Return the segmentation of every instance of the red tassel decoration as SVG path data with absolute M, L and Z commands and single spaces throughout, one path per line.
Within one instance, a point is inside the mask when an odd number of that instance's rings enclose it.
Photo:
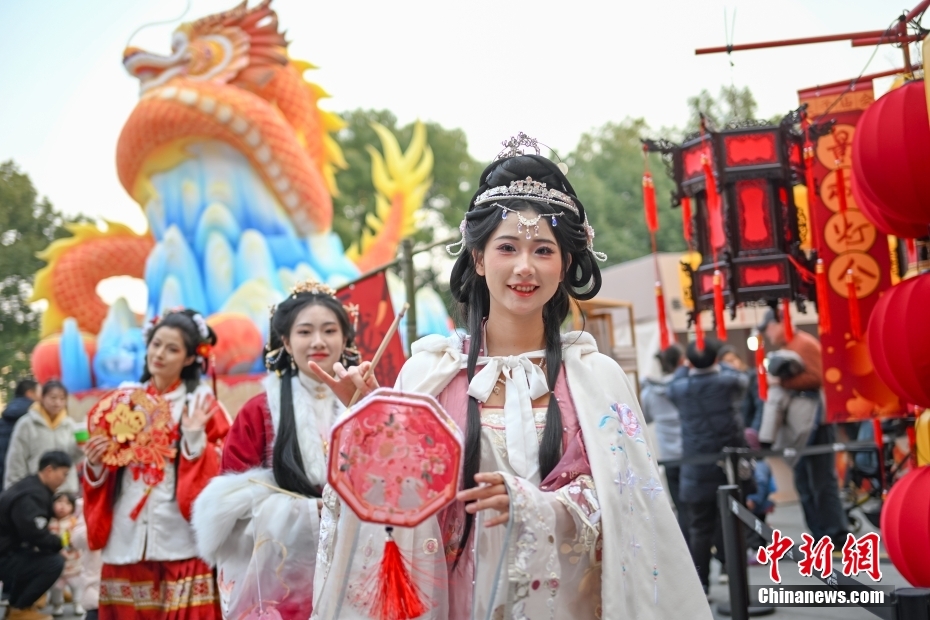
M 727 337 L 727 333 L 724 318 L 724 312 L 725 308 L 724 304 L 722 274 L 719 270 L 715 270 L 713 277 L 714 305 L 714 311 L 717 337 L 722 341 L 726 341 Z
M 655 233 L 659 228 L 657 213 L 657 208 L 653 178 L 648 169 L 644 171 L 642 180 L 645 217 L 647 227 L 651 233 Z
M 682 213 L 683 235 L 690 249 L 692 242 L 692 221 L 691 202 L 690 197 L 686 196 L 681 199 Z
M 790 306 L 790 299 L 782 299 L 783 307 L 783 321 L 786 341 L 789 342 L 793 341 L 794 335 L 793 326 L 791 321 Z
M 659 325 L 660 341 L 660 347 L 663 351 L 670 346 L 670 336 L 667 323 L 663 289 L 662 288 L 661 282 L 656 282 L 655 290 L 656 292 L 657 316 Z
M 132 521 L 136 521 L 140 515 L 145 506 L 150 495 L 152 490 L 151 486 L 146 488 L 143 496 L 136 505 L 131 512 L 129 516 Z
M 767 381 L 767 374 L 764 363 L 765 357 L 764 339 L 762 334 L 757 334 L 757 348 L 755 353 L 755 357 L 757 378 L 759 398 L 763 401 L 767 401 L 767 392 L 768 388 Z
M 851 335 L 854 340 L 858 341 L 862 339 L 860 312 L 856 286 L 852 269 L 847 270 L 845 278 L 847 289 L 849 313 L 851 329 Z
M 819 316 L 819 330 L 821 334 L 826 334 L 830 333 L 831 327 L 831 322 L 829 304 L 829 289 L 824 261 L 822 259 L 818 259 L 815 270 L 816 274 L 815 276 L 817 300 L 817 308 Z
M 703 330 L 701 326 L 701 313 L 696 308 L 694 321 L 695 323 L 695 346 L 698 351 L 703 351 L 705 347 L 705 338 Z
M 704 172 L 706 191 L 706 199 L 709 221 L 709 236 L 712 249 L 722 247 L 725 243 L 725 238 L 722 221 L 720 198 L 717 188 L 715 179 L 708 156 L 702 155 L 702 165 Z
M 917 255 L 916 244 L 914 239 L 906 239 L 905 242 L 906 246 L 907 258 L 907 266 L 909 270 L 911 264 L 917 263 Z
M 370 610 L 372 616 L 382 620 L 409 620 L 423 615 L 427 610 L 421 599 L 420 593 L 408 570 L 405 560 L 392 536 L 393 527 L 386 527 L 387 539 L 382 560 L 377 577 L 377 583 Z
M 836 189 L 838 197 L 840 213 L 845 215 L 848 208 L 846 190 L 845 176 L 844 169 L 839 166 L 840 160 L 837 160 L 836 177 Z

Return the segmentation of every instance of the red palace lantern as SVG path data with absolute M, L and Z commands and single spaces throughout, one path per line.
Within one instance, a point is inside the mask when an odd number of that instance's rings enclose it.
M 723 280 L 722 298 L 734 317 L 737 303 L 764 301 L 774 305 L 781 298 L 801 303 L 814 297 L 813 266 L 800 249 L 800 236 L 792 186 L 803 175 L 800 155 L 803 136 L 795 127 L 800 123 L 801 113 L 798 109 L 778 124 L 753 121 L 730 124 L 720 131 L 704 130 L 678 145 L 665 141 L 645 141 L 648 148 L 670 156 L 678 191 L 672 201 L 676 203 L 688 199 L 694 214 L 694 243 L 703 260 L 692 275 L 692 295 L 696 311 L 716 309 L 720 321 L 721 291 L 714 286 L 715 280 Z M 809 272 L 808 281 L 798 272 L 799 265 Z
M 853 141 L 853 151 L 858 161 L 856 176 L 857 183 L 868 188 L 868 193 L 875 197 L 874 203 L 885 213 L 897 220 L 927 226 L 930 222 L 930 128 L 924 81 L 909 82 L 887 93 L 867 109 L 860 118 Z
M 882 507 L 881 524 L 882 540 L 892 562 L 901 574 L 913 587 L 930 587 L 930 542 L 930 466 L 924 466 L 908 473 L 893 485 Z
M 905 401 L 926 408 L 930 407 L 930 356 L 926 355 L 930 348 L 930 325 L 926 318 L 925 309 L 930 306 L 930 274 L 924 274 L 904 281 L 887 290 L 874 307 L 868 325 L 868 345 L 874 368 L 879 377 L 898 395 Z

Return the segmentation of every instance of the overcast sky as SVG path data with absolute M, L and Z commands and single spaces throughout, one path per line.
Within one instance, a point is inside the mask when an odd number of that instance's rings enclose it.
M 399 0 L 389 2 L 274 0 L 281 24 L 291 41 L 291 55 L 321 67 L 311 76 L 333 96 L 323 104 L 329 109 L 387 108 L 404 123 L 418 118 L 465 129 L 473 156 L 487 160 L 499 151 L 499 140 L 523 130 L 565 154 L 574 147 L 580 134 L 608 121 L 644 116 L 652 127 L 680 125 L 687 119 L 686 98 L 705 88 L 716 94 L 722 84 L 750 86 L 758 101 L 763 118 L 797 107 L 796 89 L 853 77 L 861 72 L 874 48 L 854 48 L 842 43 L 736 53 L 730 62 L 726 55 L 694 56 L 694 48 L 725 44 L 724 10 L 736 15 L 734 37 L 736 43 L 886 28 L 904 6 L 891 0 L 787 0 L 771 1 L 671 0 L 594 2 L 586 0 L 476 0 L 457 2 Z M 137 82 L 124 72 L 119 59 L 131 33 L 144 23 L 176 18 L 185 9 L 185 0 L 136 1 L 120 0 L 0 0 L 0 60 L 0 161 L 13 158 L 60 210 L 126 222 L 140 230 L 146 226 L 140 210 L 119 185 L 114 162 L 118 133 L 138 99 Z M 176 23 L 145 28 L 132 39 L 133 45 L 166 55 Z M 235 0 L 193 0 L 185 21 L 232 7 Z M 902 66 L 901 51 L 886 45 L 875 54 L 868 72 Z

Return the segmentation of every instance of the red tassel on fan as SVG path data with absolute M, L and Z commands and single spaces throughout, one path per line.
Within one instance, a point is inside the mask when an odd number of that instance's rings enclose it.
M 670 336 L 667 323 L 663 289 L 662 288 L 661 282 L 656 282 L 655 290 L 656 292 L 657 316 L 659 325 L 660 341 L 660 346 L 663 351 L 670 346 Z
M 847 270 L 845 278 L 847 289 L 848 302 L 850 323 L 851 327 L 851 335 L 853 339 L 858 341 L 862 339 L 860 312 L 856 286 L 852 269 Z
M 686 196 L 681 199 L 682 213 L 683 236 L 690 249 L 692 242 L 692 221 L 691 202 L 690 197 Z
M 706 192 L 706 202 L 709 220 L 709 234 L 711 246 L 714 251 L 725 244 L 725 237 L 723 229 L 720 200 L 720 197 L 711 165 L 707 155 L 702 155 L 702 165 L 704 173 Z
M 817 307 L 819 318 L 819 330 L 821 334 L 828 334 L 831 329 L 831 322 L 829 304 L 829 289 L 826 270 L 823 259 L 818 259 L 816 265 L 815 272 L 815 276 L 817 300 Z
M 423 615 L 427 609 L 421 598 L 421 594 L 409 572 L 405 561 L 392 535 L 393 527 L 386 527 L 387 537 L 382 560 L 377 577 L 377 584 L 369 614 L 380 620 L 409 620 Z
M 768 388 L 767 381 L 767 374 L 764 363 L 765 357 L 764 339 L 762 334 L 757 334 L 757 348 L 755 354 L 756 369 L 757 377 L 759 398 L 763 401 L 767 401 L 767 392 Z
M 657 208 L 653 178 L 648 169 L 644 171 L 642 180 L 645 217 L 647 227 L 651 233 L 655 233 L 659 228 L 657 213 Z
M 793 341 L 794 335 L 793 326 L 791 321 L 790 306 L 790 299 L 783 299 L 783 321 L 786 341 L 789 342 Z
M 129 516 L 132 521 L 136 521 L 140 515 L 145 506 L 152 491 L 152 487 L 150 486 L 146 488 L 146 489 L 142 497 L 136 505 L 131 512 Z
M 725 342 L 727 338 L 727 333 L 724 318 L 725 305 L 724 304 L 722 275 L 719 270 L 715 270 L 713 277 L 714 307 L 714 313 L 716 325 L 716 331 L 718 339 Z
M 848 208 L 846 190 L 845 173 L 843 168 L 839 166 L 841 160 L 837 160 L 836 177 L 836 189 L 839 205 L 839 209 L 840 213 L 845 214 Z
M 701 326 L 701 313 L 696 308 L 694 321 L 695 325 L 695 346 L 698 351 L 703 351 L 705 346 L 705 338 L 703 330 Z

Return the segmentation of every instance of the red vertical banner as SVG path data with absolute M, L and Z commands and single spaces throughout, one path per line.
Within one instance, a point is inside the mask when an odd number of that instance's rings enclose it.
M 366 278 L 352 283 L 338 290 L 336 295 L 345 306 L 356 305 L 359 312 L 356 340 L 363 362 L 372 359 L 395 318 L 395 314 L 391 300 L 385 273 L 381 271 Z M 399 333 L 395 332 L 375 371 L 376 378 L 381 386 L 393 387 L 406 358 Z
M 859 117 L 874 100 L 872 84 L 859 82 L 851 93 L 844 87 L 799 92 L 800 103 L 808 103 L 808 115 L 812 119 L 836 120 L 833 131 L 819 138 L 813 146 L 812 173 L 808 177 L 814 184 L 809 207 L 812 227 L 816 229 L 826 277 L 827 307 L 829 331 L 820 333 L 823 356 L 824 385 L 827 422 L 841 422 L 903 414 L 903 406 L 895 394 L 882 382 L 874 371 L 868 349 L 866 329 L 870 315 L 879 298 L 891 285 L 891 256 L 886 236 L 879 233 L 860 211 L 851 192 L 852 145 Z

